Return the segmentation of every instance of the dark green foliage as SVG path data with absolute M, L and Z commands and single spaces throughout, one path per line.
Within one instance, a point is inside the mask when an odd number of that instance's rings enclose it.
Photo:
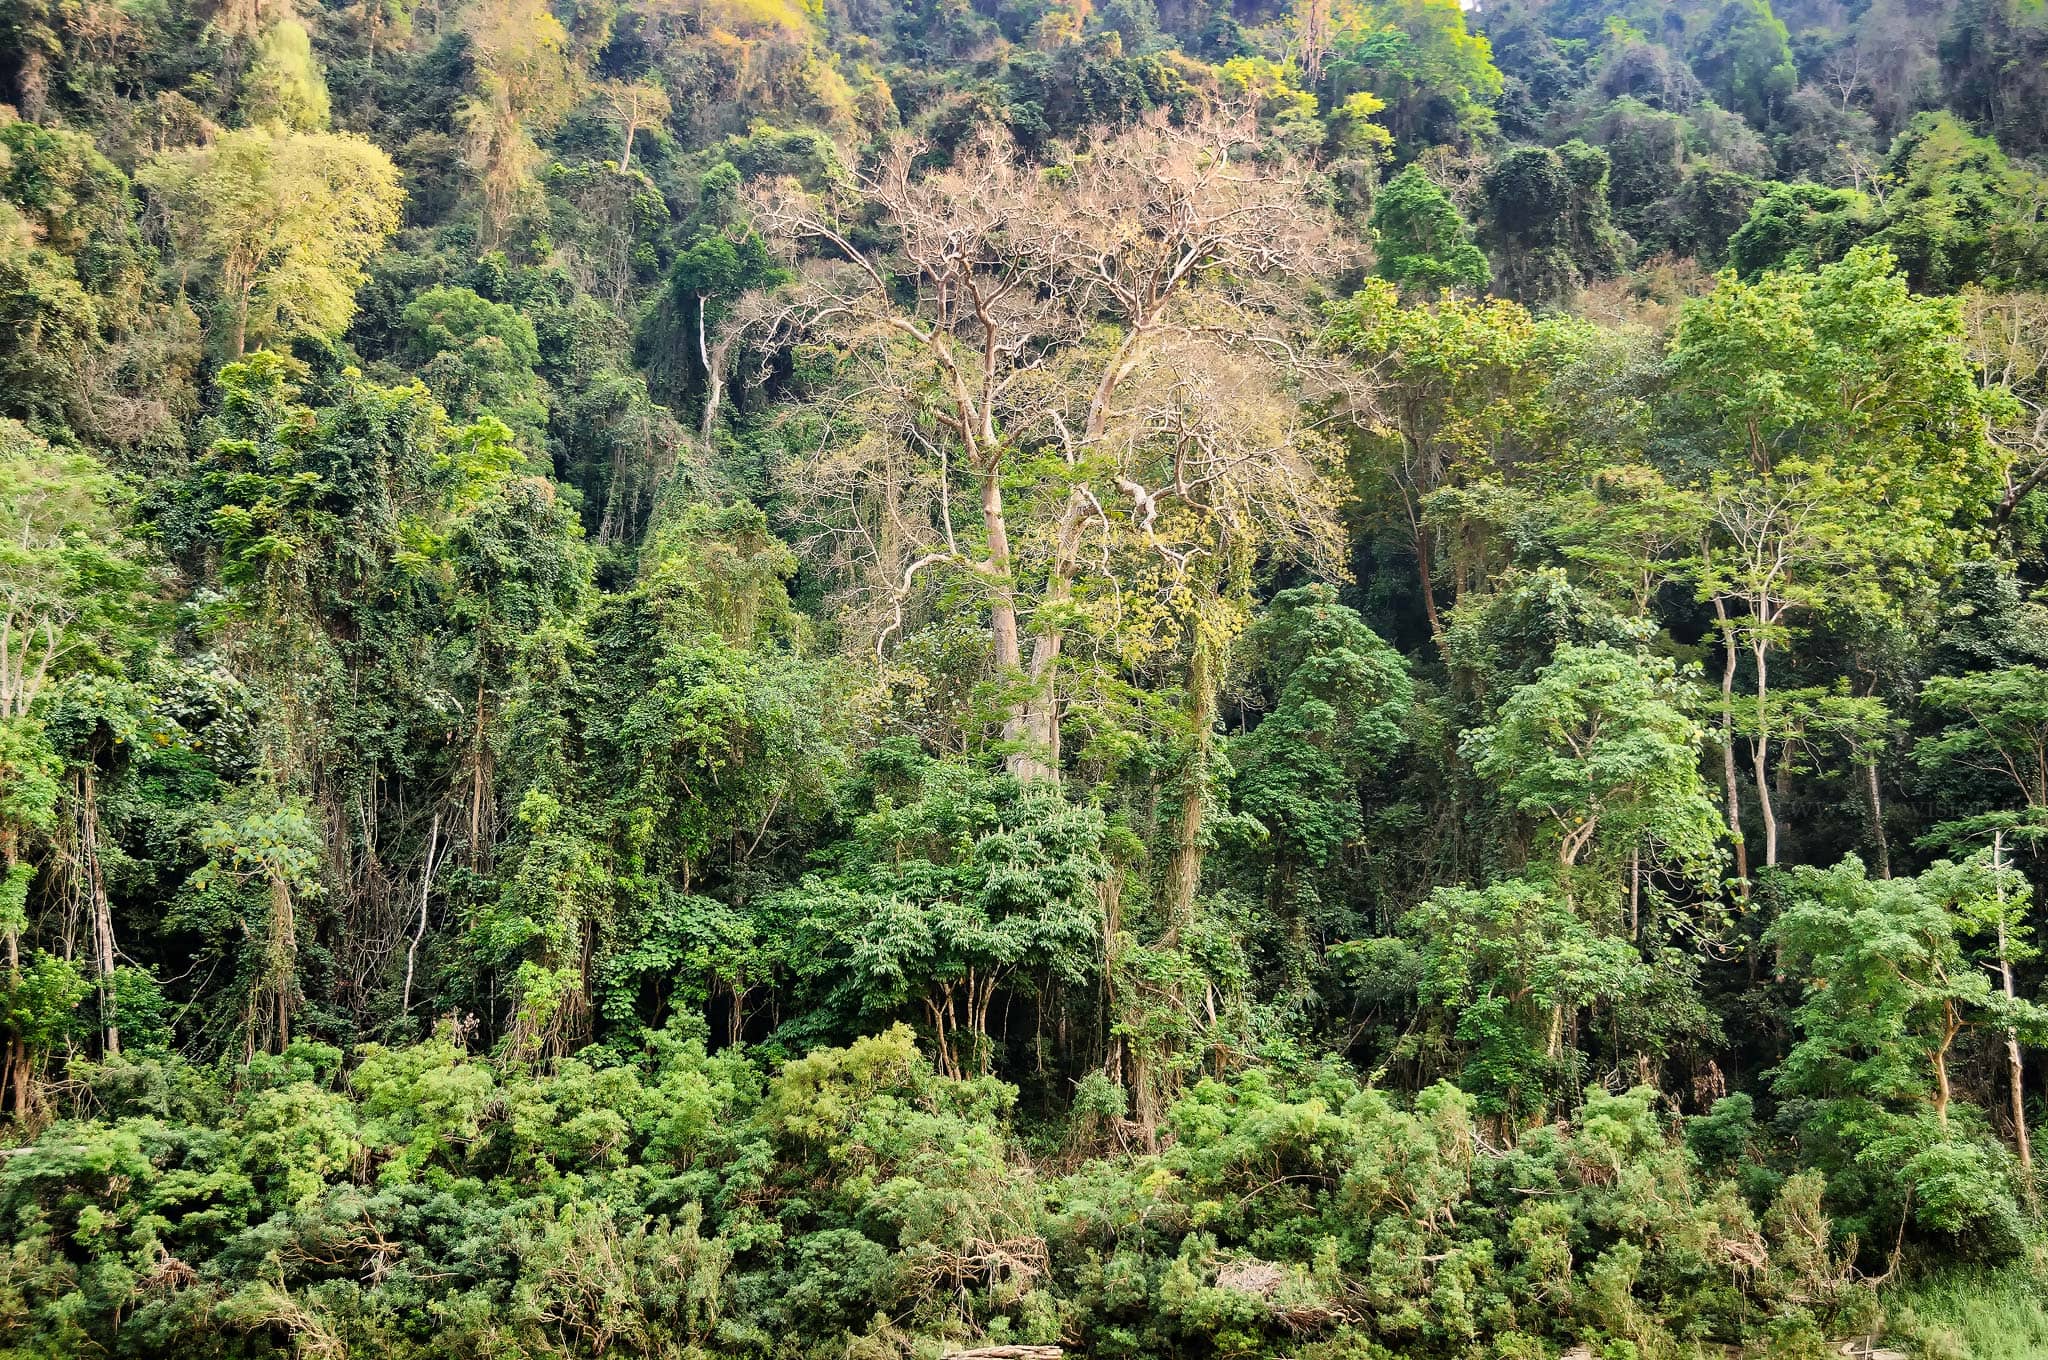
M 1412 288 L 1429 291 L 1454 287 L 1483 292 L 1492 279 L 1484 254 L 1472 242 L 1469 231 L 1446 195 L 1432 183 L 1418 166 L 1410 165 L 1374 198 L 1372 222 L 1377 250 L 1377 271 L 1384 277 Z
M 1325 587 L 1304 587 L 1279 593 L 1251 634 L 1265 682 L 1272 687 L 1272 710 L 1249 735 L 1231 746 L 1237 791 L 1243 809 L 1266 825 L 1283 859 L 1300 867 L 1322 867 L 1361 830 L 1354 796 L 1360 781 L 1389 762 L 1405 740 L 1404 724 L 1413 695 L 1412 682 L 1393 651 Z
M 1558 148 L 1524 148 L 1507 154 L 1488 173 L 1484 186 L 1490 208 L 1490 249 L 1502 293 L 1538 311 L 1566 306 L 1586 283 L 1610 276 L 1620 267 L 1624 240 L 1612 223 L 1608 198 L 1611 163 L 1606 153 L 1575 139 Z
M 248 1067 L 232 1091 L 175 1061 L 116 1060 L 83 1071 L 106 1114 L 60 1126 L 0 1175 L 0 1211 L 17 1235 L 5 1336 L 26 1355 L 97 1346 L 133 1354 L 194 1353 L 312 1336 L 389 1355 L 461 1354 L 492 1346 L 560 1356 L 702 1348 L 729 1355 L 822 1355 L 895 1337 L 970 1329 L 1012 1344 L 1081 1339 L 1094 1353 L 1218 1354 L 1390 1345 L 1417 1355 L 1451 1355 L 1474 1343 L 1525 1347 L 1596 1334 L 1661 1349 L 1687 1338 L 1757 1342 L 1791 1301 L 1823 1302 L 1830 1326 L 1867 1316 L 1867 1294 L 1833 1279 L 1834 1258 L 1802 1235 L 1815 1210 L 1796 1177 L 1759 1217 L 1730 1184 L 1693 1169 L 1649 1091 L 1591 1092 L 1573 1124 L 1540 1129 L 1507 1153 L 1491 1147 L 1469 1096 L 1437 1084 L 1406 1107 L 1337 1074 L 1204 1080 L 1167 1115 L 1172 1147 L 1122 1168 L 1102 1160 L 1041 1180 L 1025 1167 L 1005 1121 L 1013 1088 L 935 1075 L 903 1027 L 766 1070 L 671 1026 L 631 1062 L 564 1060 L 546 1077 L 477 1059 L 443 1037 L 404 1051 L 371 1049 L 341 1085 L 335 1050 L 303 1043 Z M 1769 1262 L 1757 1289 L 1731 1287 L 1726 1261 Z M 1583 1288 L 1567 1288 L 1580 1255 L 1592 1260 Z
M 1458 0 L 706 0 L 702 3 L 338 0 L 312 10 L 186 0 L 0 0 L 0 1201 L 0 1356 L 903 1360 L 1043 1346 L 1098 1360 L 1808 1360 L 1878 1332 L 1929 1357 L 2016 1354 L 2040 1319 L 2044 833 L 2048 831 L 2046 20 L 2037 1 Z
M 1671 205 L 1672 215 L 1665 223 L 1663 240 L 1678 254 L 1689 256 L 1708 266 L 1717 266 L 1728 259 L 1734 237 L 1746 224 L 1765 185 L 1748 175 L 1704 167 L 1689 175 L 1677 200 Z
M 2043 72 L 2048 69 L 2048 25 L 2039 9 L 2020 0 L 1964 0 L 1954 8 L 1939 45 L 1942 80 L 1951 107 L 1961 117 L 1993 134 L 2009 154 L 2036 156 L 2048 145 L 2048 120 L 2042 115 Z
M 1758 129 L 1770 128 L 1797 82 L 1786 26 L 1773 11 L 1768 0 L 1726 0 L 1694 41 L 1688 59 L 1702 82 L 1724 107 L 1739 113 Z
M 1728 262 L 1747 278 L 1778 268 L 1810 268 L 1837 260 L 1869 234 L 1869 203 L 1861 193 L 1846 189 L 1827 189 L 1808 183 L 1774 185 L 1755 202 L 1746 220 L 1729 240 Z
M 509 305 L 490 302 L 467 288 L 441 286 L 428 289 L 406 305 L 400 317 L 408 357 L 437 400 L 455 417 L 470 421 L 488 413 L 504 423 L 519 437 L 522 446 L 537 452 L 544 447 L 547 414 L 543 391 L 534 371 L 539 360 L 538 343 L 531 321 Z

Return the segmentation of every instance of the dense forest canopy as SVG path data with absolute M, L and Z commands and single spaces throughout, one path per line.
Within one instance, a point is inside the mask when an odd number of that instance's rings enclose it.
M 811 1357 L 1819 1358 L 1853 1335 L 1956 1360 L 2048 1354 L 2048 1234 L 2032 1137 L 2048 1119 L 2048 973 L 2037 944 L 2048 829 L 2048 9 L 2037 0 L 628 0 L 0 0 L 0 1270 L 0 1356 Z

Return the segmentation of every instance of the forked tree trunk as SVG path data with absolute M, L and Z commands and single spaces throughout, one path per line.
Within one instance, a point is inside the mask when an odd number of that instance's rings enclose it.
M 1751 648 L 1756 671 L 1757 730 L 1752 747 L 1753 766 L 1761 816 L 1765 833 L 1765 867 L 1774 867 L 1778 861 L 1778 827 L 1769 777 L 1769 739 L 1767 721 L 1768 682 L 1767 673 L 1767 645 L 1760 631 Z
M 1738 658 L 1733 624 L 1727 612 L 1725 600 L 1717 596 L 1713 603 L 1724 646 L 1724 663 L 1721 684 L 1720 723 L 1726 819 L 1734 850 L 1740 894 L 1744 902 L 1748 902 L 1750 875 L 1741 820 L 1734 740 L 1733 690 Z

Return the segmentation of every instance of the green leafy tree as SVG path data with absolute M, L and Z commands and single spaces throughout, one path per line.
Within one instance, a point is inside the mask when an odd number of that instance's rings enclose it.
M 53 1027 L 44 1002 L 65 989 L 51 990 L 54 975 L 40 979 L 23 972 L 22 941 L 30 928 L 29 895 L 37 870 L 27 857 L 30 839 L 46 835 L 55 828 L 59 806 L 61 762 L 49 744 L 40 724 L 26 718 L 0 718 L 0 869 L 5 869 L 0 887 L 0 931 L 4 931 L 7 961 L 6 986 L 19 994 L 10 1008 L 5 1054 L 5 1089 L 16 1118 L 27 1118 L 35 1106 L 33 1081 L 37 1060 L 62 1027 Z M 81 979 L 78 998 L 82 999 L 84 988 Z
M 2041 204 L 2048 199 L 2048 182 L 2035 172 L 2012 164 L 1992 139 L 1975 136 L 1951 113 L 1920 113 L 1895 138 L 1886 161 L 1884 198 L 1870 242 L 1890 250 L 1917 289 L 1950 293 L 1973 281 L 2007 287 L 2034 285 L 2048 277 L 2048 229 L 2041 220 Z
M 2048 132 L 2038 115 L 2042 86 L 2043 55 L 2048 53 L 2048 25 L 2039 11 L 2021 0 L 1966 0 L 1951 13 L 1946 31 L 1940 37 L 1938 52 L 1942 89 L 1955 112 L 1975 125 L 1990 130 L 2013 155 L 2037 155 L 2048 143 Z
M 1662 224 L 1662 237 L 1675 252 L 1692 258 L 1707 266 L 1718 268 L 1729 261 L 1732 238 L 1748 223 L 1756 203 L 1767 190 L 1764 182 L 1749 174 L 1702 166 L 1687 176 L 1671 207 L 1675 219 Z M 1657 235 L 1650 235 L 1645 242 L 1657 240 Z
M 115 667 L 143 645 L 147 579 L 140 547 L 127 536 L 120 484 L 87 454 L 58 452 L 11 421 L 0 422 L 0 638 L 0 935 L 4 935 L 8 985 L 48 999 L 55 974 L 24 975 L 22 942 L 30 930 L 29 893 L 36 871 L 30 853 L 59 829 L 62 763 L 42 722 L 55 687 L 76 676 Z M 34 1099 L 28 1082 L 36 1045 L 54 1037 L 37 1006 L 25 998 L 19 1024 L 8 1041 L 9 1088 L 17 1115 L 26 1118 Z M 93 895 L 92 925 L 104 987 L 112 968 L 112 933 L 101 890 Z
M 1483 182 L 1488 208 L 1486 240 L 1497 285 L 1503 293 L 1536 310 L 1565 308 L 1584 285 L 1617 272 L 1624 249 L 1623 239 L 1612 223 L 1608 199 L 1609 159 L 1605 152 L 1575 139 L 1558 148 L 1525 147 L 1505 154 L 1487 171 Z
M 2019 824 L 2035 835 L 2048 813 L 2048 672 L 2030 664 L 1997 670 L 1929 678 L 1922 690 L 1922 702 L 1947 721 L 1942 731 L 1922 739 L 1915 748 L 1916 760 L 1938 772 L 1948 772 L 1997 791 L 2002 813 L 2019 812 Z
M 1870 880 L 1852 857 L 1828 871 L 1801 865 L 1790 881 L 1786 910 L 1771 930 L 1789 968 L 1805 979 L 1804 998 L 1794 1017 L 1800 1036 L 1772 1077 L 1780 1093 L 1807 1102 L 1801 1112 L 1810 1134 L 1864 1181 L 1861 1191 L 1933 1232 L 1985 1235 L 1980 1247 L 1991 1255 L 2016 1249 L 2019 1218 L 2009 1187 L 1957 1123 L 1952 1073 L 1957 1042 L 1966 1031 L 1987 1021 L 2013 1023 L 2033 1014 L 2031 1007 L 2005 999 L 1964 947 L 1980 900 L 1997 896 L 1985 865 L 1938 863 L 1917 879 Z
M 256 39 L 254 59 L 245 81 L 242 104 L 252 125 L 278 125 L 299 132 L 316 133 L 327 129 L 330 112 L 330 96 L 319 64 L 313 53 L 310 36 L 303 25 L 287 17 L 268 28 Z
M 1404 308 L 1391 284 L 1375 280 L 1331 310 L 1326 342 L 1382 377 L 1384 415 L 1361 432 L 1372 472 L 1391 481 L 1400 497 L 1398 526 L 1415 566 L 1420 604 L 1432 637 L 1443 637 L 1436 587 L 1441 571 L 1439 532 L 1429 512 L 1433 500 L 1447 492 L 1495 477 L 1515 462 L 1521 449 L 1561 413 L 1544 401 L 1552 376 L 1570 367 L 1585 351 L 1590 336 L 1583 324 L 1562 318 L 1539 320 L 1515 302 L 1446 297 L 1432 304 Z M 1461 572 L 1452 581 L 1460 595 L 1469 583 Z
M 475 91 L 461 104 L 458 115 L 465 139 L 465 159 L 476 178 L 481 197 L 483 243 L 494 247 L 533 187 L 535 168 L 541 156 L 533 138 L 551 129 L 573 102 L 575 74 L 570 64 L 570 36 L 549 8 L 535 0 L 489 0 L 468 10 L 463 17 L 474 61 Z
M 1402 149 L 1484 133 L 1491 127 L 1491 107 L 1504 88 L 1486 38 L 1469 30 L 1464 11 L 1452 0 L 1339 0 L 1329 6 L 1329 54 L 1322 64 L 1323 77 L 1336 103 L 1358 90 L 1369 92 L 1385 104 L 1384 120 Z
M 1709 511 L 1695 489 L 1671 481 L 1657 468 L 1640 464 L 1622 464 L 1597 468 L 1584 484 L 1550 501 L 1550 508 L 1557 517 L 1556 535 L 1561 553 L 1579 575 L 1611 598 L 1625 603 L 1634 617 L 1648 617 L 1660 589 L 1683 575 L 1685 557 L 1695 543 Z
M 462 627 L 454 663 L 459 681 L 471 697 L 465 759 L 470 853 L 479 860 L 488 853 L 494 816 L 494 698 L 516 688 L 529 647 L 580 608 L 591 572 L 579 525 L 552 482 L 540 478 L 502 475 L 513 459 L 509 431 L 488 418 L 453 441 L 458 458 L 482 472 L 480 494 L 462 504 L 448 523 L 444 560 L 453 588 L 448 615 Z
M 1881 698 L 1838 691 L 1817 696 L 1811 720 L 1815 730 L 1833 742 L 1848 762 L 1865 798 L 1879 877 L 1891 878 L 1891 851 L 1886 829 L 1886 813 L 1881 794 L 1881 765 L 1906 725 Z
M 407 338 L 409 357 L 422 366 L 416 371 L 451 415 L 468 422 L 489 414 L 508 426 L 531 458 L 543 454 L 548 413 L 545 387 L 535 372 L 540 356 L 532 321 L 510 305 L 488 301 L 469 289 L 444 285 L 426 290 L 407 304 L 399 319 Z
M 134 389 L 150 389 L 167 411 L 179 405 L 184 379 L 171 359 L 177 346 L 165 344 L 177 325 L 151 288 L 151 259 L 138 226 L 135 199 L 128 178 L 82 133 L 15 120 L 0 128 L 0 415 L 21 419 L 62 442 L 70 429 L 108 452 L 163 435 L 166 421 L 136 418 L 148 409 Z
M 1463 1049 L 1462 1080 L 1478 1094 L 1482 1108 L 1517 1121 L 1540 1116 L 1578 1087 L 1578 1057 L 1571 1044 L 1580 1012 L 1590 1005 L 1622 1003 L 1644 994 L 1650 986 L 1646 968 L 1628 940 L 1600 932 L 1580 917 L 1567 897 L 1549 885 L 1510 878 L 1483 888 L 1440 888 L 1403 919 L 1403 932 L 1414 941 L 1421 960 L 1420 1001 Z
M 658 127 L 671 113 L 671 105 L 666 92 L 658 83 L 651 81 L 610 81 L 600 86 L 598 96 L 603 106 L 621 126 L 621 151 L 616 163 L 622 172 L 629 168 L 635 135 L 643 127 Z
M 353 318 L 355 293 L 364 279 L 364 265 L 397 228 L 403 195 L 396 169 L 383 151 L 357 135 L 252 128 L 225 134 L 209 145 L 160 153 L 139 171 L 138 181 L 164 204 L 182 282 L 193 273 L 209 278 L 217 295 L 226 354 L 241 359 L 248 344 L 280 343 L 302 335 L 337 337 Z
M 1402 750 L 1414 688 L 1402 659 L 1327 587 L 1311 586 L 1281 591 L 1241 641 L 1251 671 L 1271 692 L 1271 709 L 1250 733 L 1229 743 L 1227 753 L 1238 810 L 1263 826 L 1270 846 L 1269 897 L 1290 920 L 1290 957 L 1299 982 L 1306 980 L 1308 911 L 1316 899 L 1315 879 L 1364 834 L 1360 786 Z
M 799 966 L 848 1016 L 889 1015 L 910 1007 L 927 1022 L 941 1072 L 990 1071 L 997 1000 L 1009 986 L 1036 986 L 1041 1003 L 1050 987 L 1083 985 L 1100 965 L 1105 926 L 1099 889 L 1109 873 L 1103 850 L 1105 823 L 1099 811 L 1070 804 L 1058 791 L 935 761 L 919 770 L 914 798 L 898 806 L 886 804 L 857 822 L 848 860 L 831 878 L 806 880 L 776 910 L 800 922 Z
M 668 306 L 677 328 L 692 337 L 675 347 L 691 353 L 702 372 L 705 390 L 699 424 L 699 438 L 708 443 L 722 406 L 733 351 L 773 318 L 734 315 L 734 307 L 748 292 L 785 282 L 787 276 L 759 234 L 741 222 L 738 198 L 740 174 L 729 162 L 721 162 L 699 180 L 699 203 L 693 236 L 671 265 Z
M 1476 772 L 1492 781 L 1516 809 L 1539 819 L 1539 841 L 1552 845 L 1567 886 L 1579 868 L 1617 879 L 1627 863 L 1632 886 L 1640 861 L 1669 864 L 1696 881 L 1714 867 L 1720 827 L 1698 767 L 1705 732 L 1688 711 L 1687 693 L 1671 665 L 1603 646 L 1564 646 L 1536 680 L 1508 697 L 1494 726 L 1469 734 L 1467 748 Z
M 1750 285 L 1724 274 L 1712 293 L 1687 305 L 1671 350 L 1673 394 L 1722 467 L 1708 491 L 1713 513 L 1697 566 L 1699 597 L 1712 604 L 1723 640 L 1722 727 L 1727 810 L 1744 875 L 1734 776 L 1732 696 L 1739 644 L 1748 653 L 1754 687 L 1753 767 L 1765 834 L 1765 864 L 1777 863 L 1778 826 L 1770 794 L 1771 653 L 1786 646 L 1795 617 L 1826 609 L 1879 611 L 1951 571 L 1968 552 L 1970 529 L 1995 507 L 2007 455 L 1989 439 L 1988 426 L 2006 399 L 1974 381 L 1954 302 L 1914 296 L 1887 253 L 1862 247 L 1814 273 L 1775 272 Z
M 0 424 L 0 592 L 0 721 L 25 721 L 49 686 L 74 667 L 89 667 L 117 654 L 139 617 L 146 582 L 138 547 L 128 536 L 121 509 L 125 494 L 118 481 L 88 454 L 59 451 L 10 420 Z
M 301 930 L 297 903 L 319 892 L 320 842 L 306 808 L 270 793 L 222 810 L 222 815 L 200 829 L 198 840 L 208 859 L 188 883 L 189 892 L 203 896 L 216 888 L 248 899 L 246 915 L 240 923 L 244 937 L 240 967 L 248 991 L 237 1026 L 242 1031 L 244 1062 L 260 1051 L 282 1052 L 291 1042 L 292 1023 L 304 1000 L 298 972 Z
M 1376 269 L 1382 276 L 1404 286 L 1431 291 L 1444 288 L 1461 288 L 1483 293 L 1491 281 L 1491 271 L 1452 202 L 1417 165 L 1410 165 L 1385 186 L 1374 199 L 1372 223 L 1377 247 Z
M 1769 129 L 1799 83 L 1786 26 L 1773 11 L 1768 0 L 1727 0 L 1691 45 L 1690 62 L 1700 79 L 1724 107 L 1739 113 L 1758 129 Z
M 1871 232 L 1872 204 L 1862 192 L 1800 182 L 1770 186 L 1754 203 L 1744 221 L 1729 240 L 1728 261 L 1745 279 L 1753 279 L 1769 270 L 1811 270 L 1841 259 Z

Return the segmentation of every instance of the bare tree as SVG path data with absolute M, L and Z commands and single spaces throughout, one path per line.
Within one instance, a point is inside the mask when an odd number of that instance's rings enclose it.
M 654 126 L 666 119 L 672 110 L 666 91 L 654 81 L 606 81 L 599 85 L 597 92 L 600 103 L 622 128 L 621 152 L 617 164 L 621 172 L 629 169 L 634 138 L 639 128 Z
M 1217 118 L 1182 128 L 1158 120 L 1080 148 L 1046 168 L 1023 164 L 1011 146 L 991 135 L 969 147 L 950 168 L 918 174 L 918 147 L 902 145 L 842 194 L 821 199 L 785 180 L 755 197 L 756 224 L 801 262 L 795 294 L 803 339 L 822 348 L 840 368 L 816 458 L 799 471 L 815 537 L 881 606 L 872 645 L 885 651 L 923 575 L 951 570 L 986 598 L 995 667 L 1017 684 L 1002 727 L 1019 778 L 1056 778 L 1059 762 L 1057 670 L 1092 534 L 1132 532 L 1162 554 L 1185 552 L 1160 536 L 1167 506 L 1319 520 L 1289 496 L 1312 497 L 1321 483 L 1296 455 L 1314 444 L 1259 438 L 1240 446 L 1231 430 L 1229 370 L 1284 372 L 1307 321 L 1291 282 L 1329 266 L 1333 239 L 1297 165 L 1260 156 L 1249 120 Z
M 1850 109 L 1857 95 L 1863 91 L 1868 83 L 1869 53 L 1856 43 L 1850 42 L 1838 47 L 1823 63 L 1820 73 L 1822 84 L 1836 96 L 1840 108 L 1845 112 Z
M 1749 734 L 1753 775 L 1764 834 L 1764 866 L 1777 865 L 1780 825 L 1769 779 L 1774 720 L 1769 663 L 1774 650 L 1782 652 L 1792 639 L 1790 615 L 1819 607 L 1824 602 L 1846 603 L 1862 584 L 1852 577 L 1853 554 L 1844 549 L 1844 526 L 1824 495 L 1798 480 L 1728 479 L 1717 483 L 1709 493 L 1710 515 L 1698 564 L 1700 597 L 1712 606 L 1723 647 L 1719 721 L 1726 811 L 1743 893 L 1747 896 L 1750 865 L 1742 834 L 1735 771 L 1736 706 L 1733 693 L 1740 651 L 1748 651 L 1752 672 L 1753 725 Z
M 1916 111 L 1938 102 L 1939 62 L 1935 51 L 1940 29 L 1915 13 L 1910 0 L 1876 0 L 1857 24 L 1852 43 L 1866 103 L 1881 132 L 1894 135 Z
M 1991 435 L 2010 452 L 2004 489 L 1993 514 L 1997 524 L 2006 524 L 2023 499 L 2048 479 L 2048 293 L 1991 293 L 1973 287 L 1962 295 L 1964 330 L 1972 361 L 1977 365 L 1982 385 L 2006 398 Z

